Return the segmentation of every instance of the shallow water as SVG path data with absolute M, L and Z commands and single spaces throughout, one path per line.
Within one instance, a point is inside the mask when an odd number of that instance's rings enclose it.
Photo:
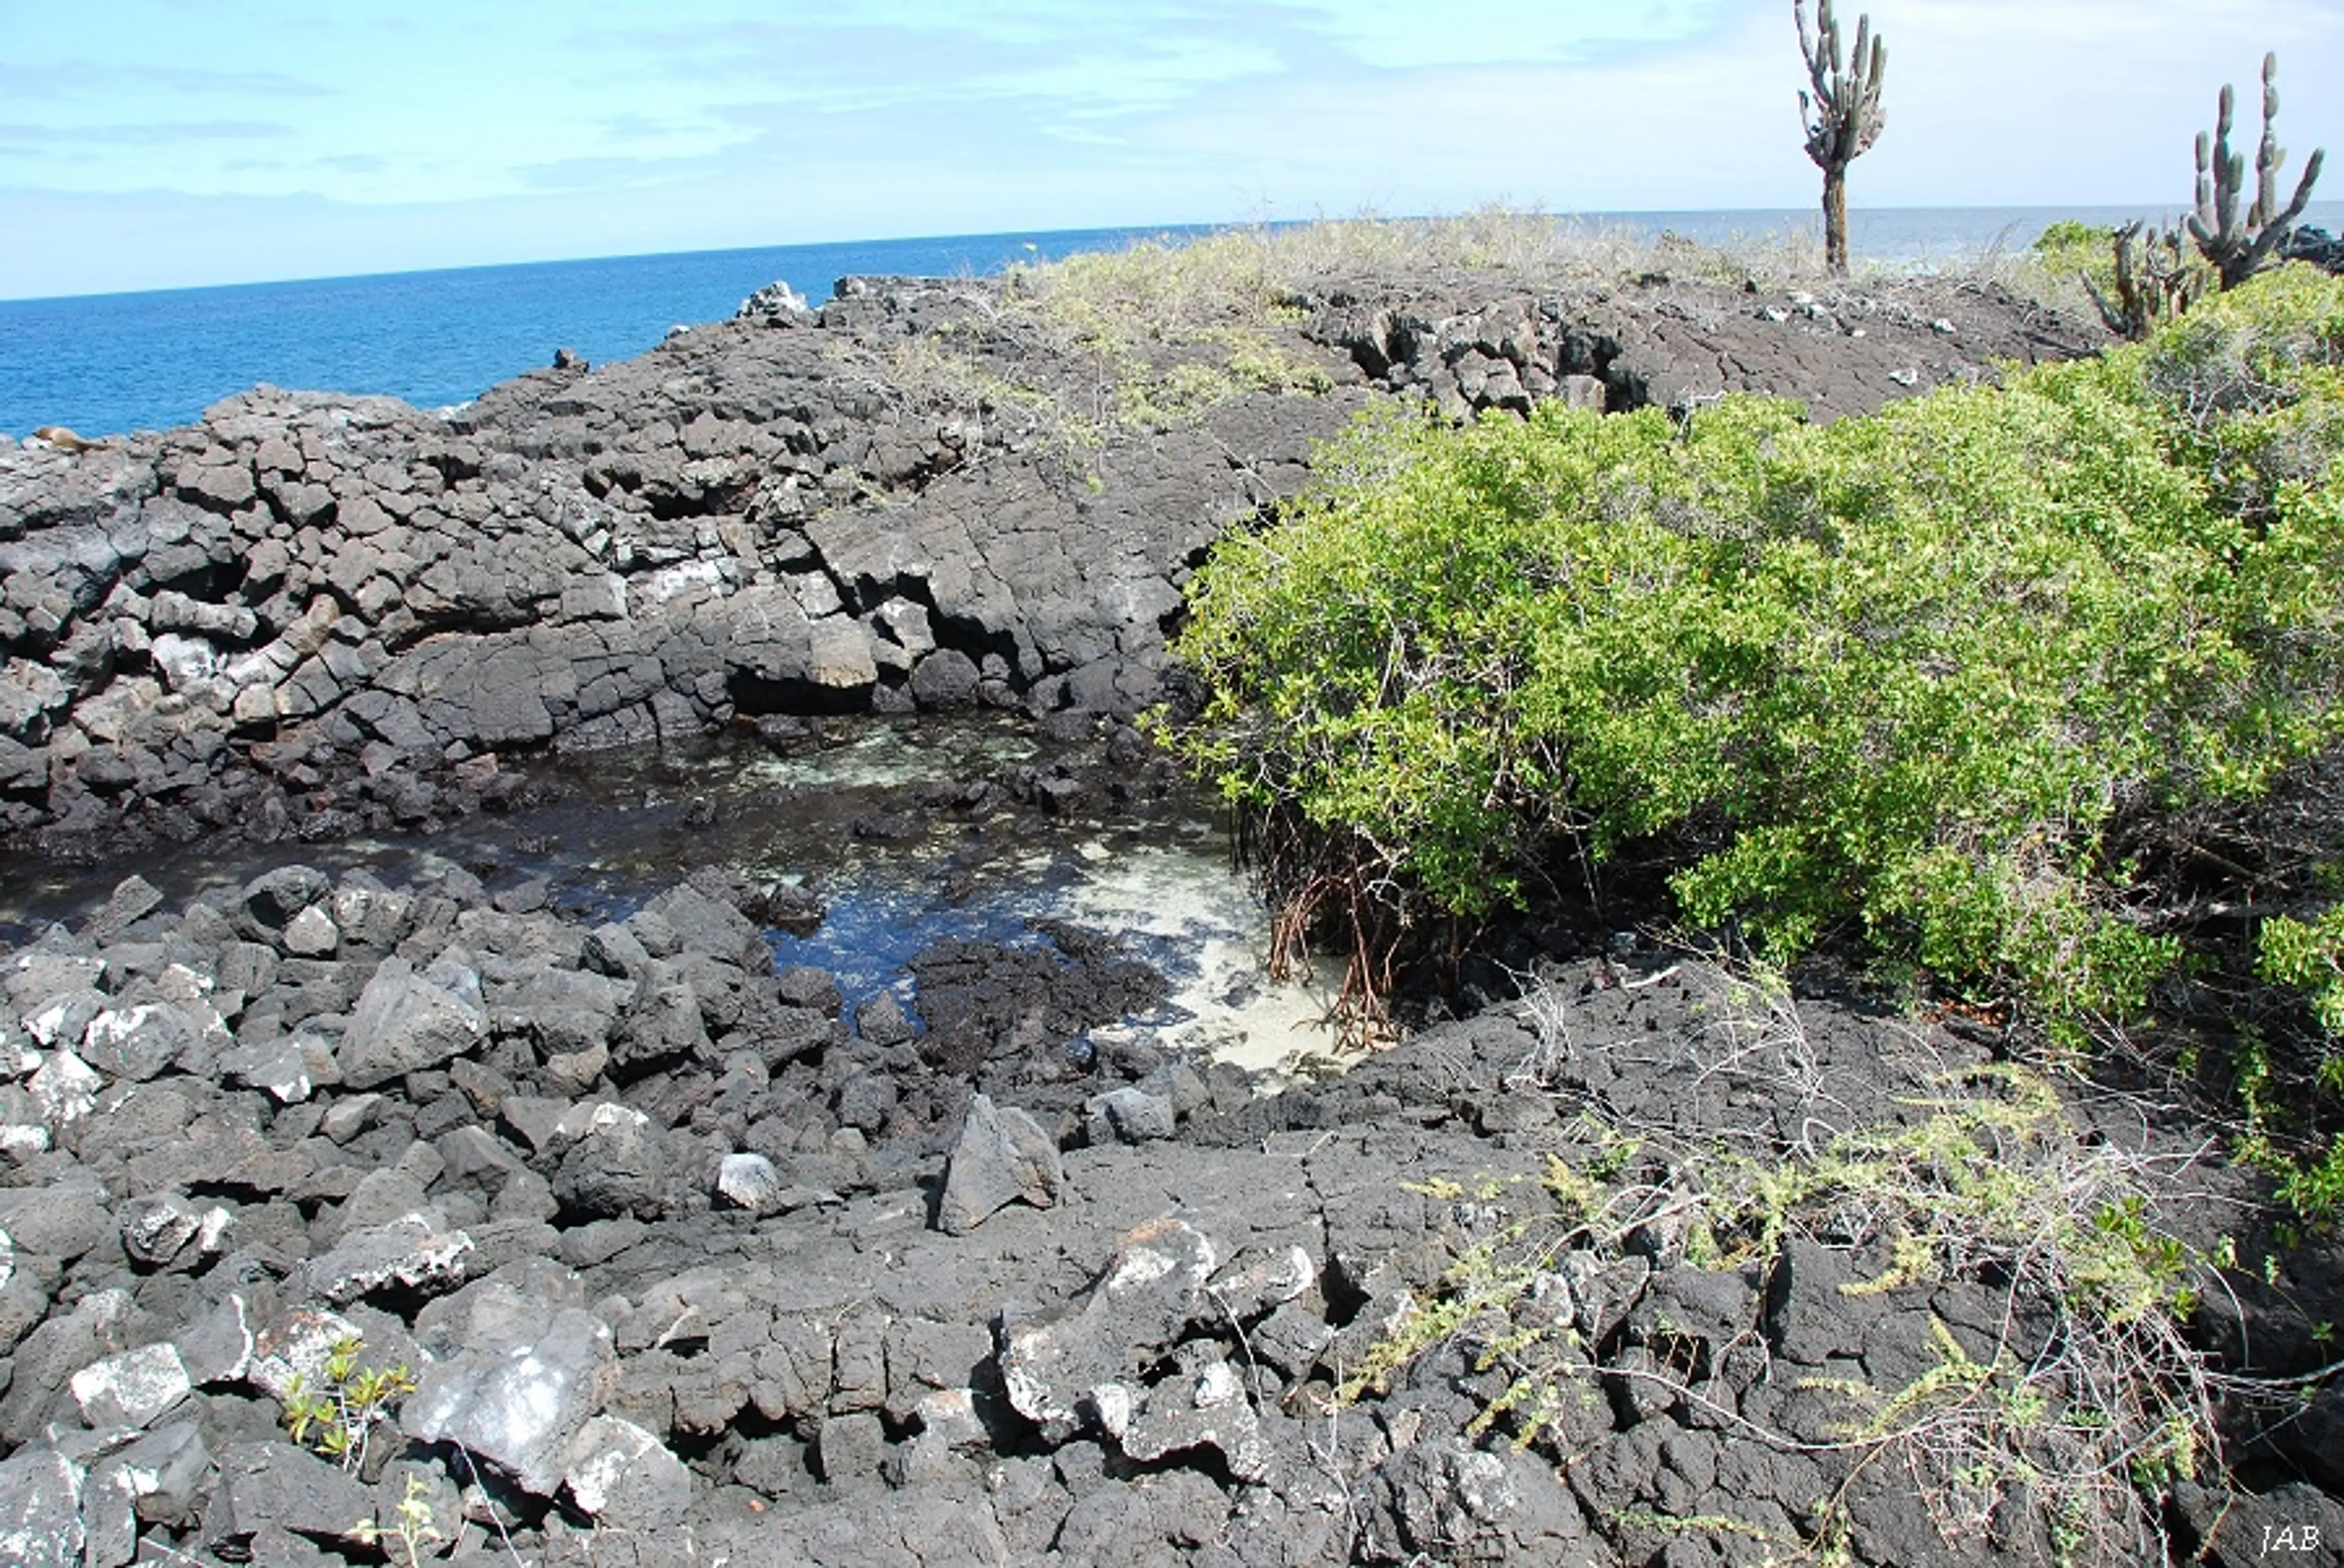
M 1330 996 L 1323 983 L 1273 985 L 1264 972 L 1268 922 L 1246 879 L 1231 866 L 1221 811 L 1207 792 L 1182 784 L 1160 797 L 1049 816 L 1004 799 L 975 810 L 919 805 L 918 794 L 1094 754 L 1049 746 L 1006 719 L 826 722 L 821 741 L 783 754 L 747 737 L 512 764 L 543 787 L 547 804 L 469 818 L 435 835 L 305 844 L 207 845 L 99 868 L 0 865 L 0 941 L 22 942 L 51 920 L 76 924 L 134 870 L 179 905 L 197 895 L 231 891 L 273 867 L 303 863 L 332 874 L 360 866 L 393 884 L 427 885 L 458 873 L 478 877 L 494 895 L 542 879 L 547 903 L 584 918 L 621 917 L 703 865 L 738 871 L 761 886 L 783 882 L 819 895 L 828 913 L 811 936 L 768 933 L 779 966 L 806 964 L 832 971 L 852 1007 L 885 989 L 917 1009 L 908 963 L 943 937 L 1014 944 L 1044 941 L 1031 923 L 1054 917 L 1114 936 L 1167 976 L 1171 998 L 1134 1025 L 1158 1030 L 1167 1045 L 1268 1067 L 1333 1051 L 1334 1033 L 1319 1026 Z M 892 818 L 907 835 L 875 838 L 855 829 Z

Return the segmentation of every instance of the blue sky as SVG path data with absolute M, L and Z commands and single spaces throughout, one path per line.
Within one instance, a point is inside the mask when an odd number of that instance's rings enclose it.
M 0 298 L 622 253 L 954 233 L 1458 210 L 1494 199 L 1560 212 L 1807 206 L 1820 187 L 1802 151 L 1794 93 L 1802 81 L 1788 0 L 343 0 L 328 5 L 271 0 L 0 0 Z M 2180 203 L 2190 190 L 2190 146 L 2224 80 L 2241 88 L 2242 142 L 2259 130 L 2250 92 L 2264 48 L 2278 49 L 2290 172 L 2315 145 L 2336 154 L 2323 197 L 2344 195 L 2344 0 L 1879 0 L 1867 7 L 1889 44 L 1888 131 L 1850 176 L 1856 206 Z

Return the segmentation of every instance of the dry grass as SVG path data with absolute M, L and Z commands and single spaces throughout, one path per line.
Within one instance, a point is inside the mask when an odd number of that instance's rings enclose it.
M 1491 207 L 1444 218 L 1397 219 L 1371 217 L 1230 228 L 1202 236 L 1142 240 L 1120 250 L 1086 253 L 1014 270 L 1012 285 L 1050 314 L 1112 317 L 1147 322 L 1168 339 L 1216 327 L 1274 325 L 1290 319 L 1292 303 L 1316 283 L 1360 278 L 1495 273 L 1545 287 L 1594 286 L 1655 272 L 1736 282 L 1815 279 L 1824 277 L 1820 245 L 1788 232 L 1740 238 L 1725 249 L 1713 248 L 1667 232 L 1655 237 L 1635 228 Z
M 2217 1394 L 2246 1391 L 2217 1377 L 2187 1326 L 2228 1258 L 2205 1258 L 2177 1239 L 2160 1207 L 2177 1166 L 2206 1152 L 2167 1158 L 2089 1135 L 2071 1122 L 2047 1080 L 2016 1066 L 1964 1068 L 1885 1125 L 1854 1127 L 1783 1148 L 1742 1135 L 1700 1145 L 1585 1110 L 1569 1128 L 1542 1184 L 1547 1206 L 1466 1253 L 1437 1292 L 1399 1320 L 1348 1391 L 1365 1391 L 1433 1345 L 1461 1342 L 1499 1385 L 1483 1423 L 1538 1444 L 1577 1391 L 1636 1378 L 1740 1440 L 1818 1459 L 1837 1478 L 1802 1541 L 1780 1543 L 1773 1562 L 1830 1561 L 1859 1489 L 1889 1483 L 1924 1505 L 1948 1541 L 1981 1535 L 2078 1564 L 2162 1560 L 2164 1496 L 2179 1482 L 2219 1475 Z M 1810 1375 L 1772 1362 L 1754 1325 L 1730 1349 L 1600 1355 L 1581 1317 L 1554 1310 L 1573 1279 L 1591 1277 L 1666 1237 L 1657 1260 L 1721 1270 L 1773 1270 L 1794 1237 L 1867 1263 L 1845 1294 L 1883 1297 L 1925 1321 L 1935 1353 L 1901 1387 Z M 1688 960 L 1672 970 L 1697 996 L 1731 1004 L 1700 1046 L 1715 1069 L 1797 1082 L 1814 1074 L 1814 1048 L 1780 980 Z M 1737 1357 L 1758 1367 L 1754 1379 L 1815 1393 L 1838 1413 L 1828 1432 L 1790 1431 L 1736 1410 L 1707 1381 Z M 1572 1024 L 1570 999 L 1535 986 L 1525 1001 L 1546 1065 L 1606 1046 Z M 1987 1292 L 1999 1303 L 1999 1333 L 1955 1332 L 1929 1310 L 1948 1287 Z
M 1853 280 L 1830 278 L 1820 238 L 1802 227 L 1734 233 L 1718 246 L 1624 224 L 1488 206 L 1464 214 L 1431 218 L 1359 217 L 1235 228 L 1196 237 L 1168 237 L 1014 269 L 1016 285 L 1037 298 L 1086 301 L 1092 308 L 1145 310 L 1173 334 L 1202 324 L 1258 320 L 1314 283 L 1333 279 L 1470 273 L 1504 275 L 1546 287 L 1605 285 L 1652 274 L 1769 288 L 1882 288 L 1920 278 L 1999 283 L 2088 314 L 2091 304 L 2070 270 L 2000 242 L 1916 259 L 1884 260 L 1857 256 Z
M 1380 279 L 1435 284 L 1477 276 L 1545 292 L 1599 288 L 1645 278 L 1891 298 L 1915 280 L 2000 286 L 2059 309 L 2089 312 L 2081 286 L 2028 253 L 1986 252 L 1925 268 L 1859 260 L 1854 279 L 1830 278 L 1818 239 L 1798 228 L 1735 236 L 1722 248 L 1616 224 L 1490 207 L 1450 217 L 1420 219 L 1370 217 L 1234 228 L 1198 236 L 1167 237 L 1011 268 L 999 289 L 971 293 L 972 316 L 890 350 L 884 372 L 917 411 L 946 418 L 977 414 L 987 432 L 1041 442 L 1087 471 L 1110 437 L 1175 429 L 1246 393 L 1321 396 L 1331 388 L 1329 369 L 1294 333 L 1329 285 Z

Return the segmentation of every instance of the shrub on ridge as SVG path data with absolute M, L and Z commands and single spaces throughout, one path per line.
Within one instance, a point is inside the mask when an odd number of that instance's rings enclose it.
M 1361 903 L 1472 916 L 1522 898 L 1561 852 L 1609 856 L 1633 844 L 1673 857 L 1672 892 L 1695 923 L 1734 922 L 1777 956 L 1844 928 L 1963 987 L 2021 994 L 2057 1021 L 2132 1010 L 2179 949 L 2146 908 L 2129 847 L 2145 817 L 2198 802 L 2253 796 L 2282 767 L 2337 737 L 2344 663 L 2335 653 L 2344 525 L 2334 460 L 2344 441 L 2344 284 L 2294 268 L 2214 302 L 2146 343 L 1814 429 L 1789 404 L 1734 395 L 1677 420 L 1655 410 L 1610 419 L 1554 405 L 1460 430 L 1391 416 L 1359 427 L 1321 464 L 1321 481 L 1271 530 L 1225 541 L 1198 577 L 1179 652 L 1207 682 L 1209 707 L 1172 742 L 1242 807 L 1301 843 L 1322 893 L 1331 845 L 1355 916 Z

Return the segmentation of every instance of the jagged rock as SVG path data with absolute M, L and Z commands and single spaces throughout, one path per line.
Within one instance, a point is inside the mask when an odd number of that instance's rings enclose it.
M 395 956 L 384 960 L 362 990 L 336 1056 L 343 1083 L 354 1089 L 369 1089 L 420 1069 L 434 1067 L 478 1046 L 488 1031 L 488 1018 L 481 995 L 480 976 L 454 951 L 442 955 L 419 975 L 408 961 Z
M 307 1101 L 319 1086 L 338 1082 L 338 1064 L 335 1061 L 331 1044 L 321 1038 L 303 1032 L 226 1049 L 217 1057 L 216 1069 L 229 1081 L 263 1091 L 281 1106 Z
M 652 1532 L 672 1529 L 683 1522 L 692 1502 L 692 1477 L 684 1464 L 650 1432 L 628 1421 L 605 1415 L 587 1420 L 570 1447 L 570 1461 L 562 1479 L 572 1502 L 603 1528 Z
M 1012 1407 L 1062 1442 L 1081 1427 L 1092 1389 L 1127 1379 L 1173 1344 L 1197 1312 L 1209 1306 L 1204 1289 L 1219 1259 L 1210 1240 L 1179 1219 L 1162 1219 L 1128 1232 L 1099 1282 L 1076 1302 L 1050 1315 L 1001 1326 L 1000 1361 L 1003 1381 Z
M 106 960 L 94 955 L 36 948 L 13 954 L 0 977 L 21 1018 L 29 1028 L 31 1014 L 66 994 L 101 993 L 107 969 Z M 41 1043 L 49 1044 L 64 1031 L 53 1028 Z
M 207 1329 L 221 1336 L 222 1345 L 207 1349 L 234 1357 L 239 1337 L 247 1343 L 240 1375 L 282 1404 L 300 1387 L 315 1391 L 325 1383 L 327 1364 L 339 1345 L 364 1340 L 364 1331 L 357 1322 L 339 1313 L 317 1307 L 296 1306 L 278 1314 L 254 1332 L 248 1302 L 233 1293 L 207 1322 Z M 363 1364 L 371 1369 L 379 1365 L 379 1351 L 365 1358 Z M 233 1312 L 232 1326 L 219 1321 L 219 1310 Z M 225 1380 L 216 1373 L 200 1379 L 207 1383 Z
M 753 1213 L 764 1213 L 780 1209 L 789 1186 L 769 1158 L 755 1153 L 728 1153 L 720 1162 L 714 1194 L 730 1206 Z
M 445 1165 L 441 1180 L 454 1186 L 467 1186 L 481 1191 L 498 1191 L 522 1170 L 521 1162 L 506 1144 L 481 1127 L 465 1124 L 441 1136 L 433 1145 Z
M 833 1486 L 846 1487 L 872 1484 L 881 1479 L 888 1450 L 884 1429 L 878 1414 L 865 1411 L 837 1414 L 824 1420 L 815 1441 L 815 1453 L 824 1481 Z
M 196 1421 L 183 1420 L 145 1436 L 98 1463 L 90 1474 L 84 1499 L 84 1514 L 89 1538 L 85 1568 L 103 1563 L 117 1567 L 133 1560 L 141 1522 L 176 1529 L 192 1523 L 212 1472 L 212 1456 Z
M 1321 1351 L 1335 1339 L 1335 1330 L 1318 1314 L 1296 1302 L 1288 1302 L 1249 1329 L 1246 1342 L 1255 1358 L 1291 1381 L 1302 1379 L 1318 1365 Z
M 154 1077 L 203 1037 L 207 1025 L 176 1007 L 156 1004 L 103 1011 L 90 1020 L 84 1031 L 79 1055 L 89 1066 L 116 1077 L 139 1083 Z
M 151 1191 L 170 1188 L 246 1189 L 249 1194 L 278 1195 L 307 1179 L 317 1168 L 315 1152 L 303 1147 L 279 1148 L 252 1128 L 215 1125 L 133 1157 L 128 1167 L 133 1188 Z
M 286 952 L 297 956 L 318 958 L 330 956 L 339 946 L 340 933 L 324 909 L 314 904 L 302 909 L 285 926 L 282 939 Z
M 1172 1138 L 1177 1130 L 1177 1117 L 1170 1100 L 1128 1085 L 1092 1098 L 1085 1102 L 1085 1127 L 1086 1140 L 1095 1146 L 1117 1143 L 1135 1144 Z
M 25 1077 L 36 1069 L 43 1059 L 11 1009 L 0 1008 L 0 1081 Z
M 104 906 L 86 921 L 84 934 L 99 942 L 107 941 L 140 919 L 162 906 L 166 901 L 165 895 L 141 876 L 134 874 L 116 885 Z M 0 787 L 5 787 L 5 780 L 0 778 Z
M 786 280 L 780 280 L 759 288 L 748 297 L 734 313 L 736 320 L 773 317 L 804 318 L 812 314 L 805 298 L 793 288 Z
M 856 1011 L 856 1029 L 864 1040 L 874 1046 L 884 1047 L 904 1043 L 913 1038 L 914 1031 L 900 1003 L 892 992 L 881 992 L 864 1002 Z
M 29 660 L 10 660 L 0 670 L 0 734 L 26 747 L 39 746 L 49 739 L 53 721 L 67 710 L 74 697 L 69 687 L 56 673 Z
M 354 1233 L 389 1225 L 430 1205 L 427 1191 L 433 1176 L 429 1161 L 418 1154 L 418 1165 L 409 1165 L 405 1156 L 397 1163 L 365 1172 L 348 1190 L 331 1221 L 316 1227 L 316 1235 L 321 1242 L 337 1244 Z
M 549 1312 L 543 1303 L 500 1281 L 490 1280 L 470 1289 L 453 1316 L 436 1330 L 446 1353 L 419 1373 L 419 1387 L 399 1410 L 400 1429 L 419 1442 L 459 1442 L 535 1496 L 551 1496 L 560 1486 L 569 1462 L 571 1443 L 616 1387 L 618 1362 L 611 1329 L 601 1319 L 575 1307 Z
M 105 1189 L 86 1169 L 76 1169 L 43 1188 L 0 1189 L 0 1232 L 9 1238 L 8 1257 L 19 1250 L 58 1259 L 75 1259 L 100 1246 L 116 1229 Z
M 5 734 L 0 734 L 0 794 L 38 797 L 45 791 L 50 782 L 50 760 L 46 750 L 29 747 Z
M 1454 1438 L 1420 1443 L 1405 1449 L 1379 1466 L 1371 1480 L 1375 1544 L 1370 1561 L 1398 1561 L 1418 1553 L 1456 1554 L 1489 1539 L 1500 1523 L 1521 1504 L 1504 1462 L 1493 1453 L 1472 1449 Z
M 253 927 L 272 936 L 279 933 L 299 913 L 332 892 L 332 883 L 322 872 L 306 865 L 293 865 L 269 871 L 248 883 L 241 892 L 240 908 Z
M 154 1268 L 167 1267 L 179 1257 L 204 1229 L 207 1212 L 177 1193 L 167 1193 L 126 1202 L 117 1213 L 125 1251 L 135 1260 Z
M 247 1291 L 230 1290 L 189 1320 L 176 1342 L 192 1381 L 199 1388 L 210 1388 L 244 1380 L 252 1366 L 258 1346 L 258 1328 L 266 1314 Z
M 121 1427 L 146 1429 L 191 1394 L 193 1384 L 176 1346 L 162 1342 L 126 1351 L 98 1361 L 75 1373 L 67 1385 L 85 1421 L 93 1428 Z
M 917 1438 L 956 1450 L 982 1448 L 991 1442 L 991 1434 L 978 1413 L 976 1391 L 966 1388 L 936 1389 L 920 1399 L 912 1411 L 917 1427 Z
M 581 956 L 588 969 L 611 978 L 633 983 L 648 973 L 653 959 L 634 929 L 622 924 L 606 923 L 587 933 Z
M 628 925 L 636 929 L 653 920 L 664 924 L 672 944 L 670 952 L 706 956 L 722 964 L 760 973 L 771 969 L 772 953 L 758 927 L 732 905 L 689 885 L 675 887 L 650 901 Z
M 109 998 L 94 986 L 50 997 L 36 1007 L 31 1007 L 17 1019 L 35 1045 L 46 1047 L 72 1047 L 82 1041 L 82 1031 L 89 1028 L 89 1020 L 105 1012 Z
M 271 1530 L 327 1541 L 358 1542 L 359 1526 L 374 1518 L 371 1494 L 356 1478 L 304 1450 L 277 1442 L 228 1443 L 217 1453 L 218 1477 L 203 1522 L 203 1539 L 212 1552 L 228 1560 L 248 1560 L 256 1536 Z
M 952 711 L 968 707 L 976 701 L 981 676 L 977 664 L 960 650 L 946 648 L 929 652 L 915 665 L 910 680 L 911 692 L 922 709 Z
M 708 1056 L 711 1047 L 701 999 L 692 984 L 682 978 L 663 978 L 663 982 L 646 979 L 625 1011 L 610 1047 L 609 1059 L 611 1065 L 636 1075 L 658 1065 Z M 654 960 L 653 970 L 672 970 Z
M 1177 1452 L 1207 1447 L 1220 1453 L 1232 1477 L 1253 1482 L 1268 1477 L 1276 1457 L 1248 1400 L 1241 1374 L 1214 1351 L 1181 1355 L 1177 1370 L 1143 1390 L 1120 1381 L 1103 1383 L 1089 1391 L 1101 1430 L 1116 1442 L 1127 1458 L 1146 1464 Z
M 347 1233 L 329 1251 L 303 1264 L 291 1283 L 296 1293 L 338 1306 L 392 1286 L 408 1293 L 441 1294 L 463 1283 L 475 1243 L 464 1231 L 449 1227 L 435 1209 L 404 1215 L 389 1223 Z
M 937 1228 L 949 1235 L 965 1236 L 1008 1203 L 1020 1200 L 1041 1209 L 1056 1204 L 1066 1179 L 1056 1144 L 1027 1113 L 1015 1108 L 996 1108 L 989 1097 L 981 1093 L 973 1096 L 961 1130 L 951 1151 L 936 1218 Z
M 648 1219 L 659 1213 L 664 1203 L 667 1161 L 658 1129 L 645 1115 L 623 1105 L 605 1102 L 574 1111 L 563 1118 L 564 1134 L 576 1139 L 564 1153 L 551 1182 L 555 1196 L 564 1206 L 589 1216 L 612 1218 L 628 1214 Z
M 14 1347 L 11 1380 L 0 1402 L 0 1439 L 19 1445 L 30 1442 L 54 1416 L 64 1413 L 57 1408 L 73 1374 L 105 1356 L 126 1349 L 133 1304 L 127 1291 L 103 1289 L 79 1297 L 69 1313 L 52 1313 Z M 13 1296 L 25 1281 L 19 1280 L 0 1297 Z
M 53 1451 L 27 1448 L 0 1462 L 0 1560 L 25 1568 L 83 1568 L 85 1542 L 82 1507 L 85 1476 L 84 1469 Z
M 1318 1269 L 1308 1252 L 1297 1244 L 1253 1257 L 1216 1275 L 1208 1285 L 1208 1292 L 1227 1316 L 1239 1322 L 1248 1322 L 1302 1296 L 1318 1283 Z

